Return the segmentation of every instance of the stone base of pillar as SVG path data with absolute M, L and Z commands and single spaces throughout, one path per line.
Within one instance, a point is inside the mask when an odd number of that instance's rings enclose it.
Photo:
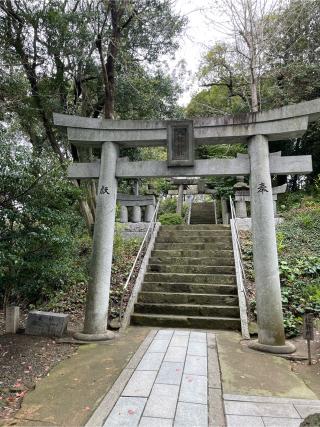
M 120 222 L 123 223 L 127 223 L 128 221 L 128 208 L 125 206 L 120 206 Z
M 132 213 L 132 222 L 136 223 L 141 222 L 141 207 L 139 206 L 133 206 Z
M 73 335 L 75 339 L 83 341 L 103 341 L 110 340 L 115 338 L 115 333 L 111 331 L 107 330 L 105 333 L 97 334 L 88 334 L 81 332 L 77 332 Z
M 151 222 L 153 218 L 155 209 L 154 206 L 155 205 L 147 205 L 145 211 L 145 222 Z
M 255 341 L 251 341 L 248 346 L 251 349 L 263 352 L 278 354 L 290 354 L 296 351 L 296 347 L 291 343 L 287 341 L 286 341 L 284 345 L 268 345 L 260 343 L 256 340 Z

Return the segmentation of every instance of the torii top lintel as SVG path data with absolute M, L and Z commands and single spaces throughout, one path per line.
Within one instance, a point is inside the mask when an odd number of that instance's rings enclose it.
M 206 144 L 237 143 L 246 143 L 251 136 L 258 135 L 266 135 L 270 141 L 285 140 L 302 136 L 307 131 L 308 123 L 320 119 L 320 98 L 314 100 L 286 106 L 278 109 L 257 113 L 249 113 L 233 116 L 202 118 L 193 120 L 194 132 L 194 140 L 196 145 Z M 124 146 L 161 146 L 167 144 L 167 126 L 170 121 L 124 120 L 115 120 L 97 119 L 59 114 L 53 114 L 54 125 L 67 128 L 68 138 L 72 144 L 81 146 L 99 146 L 103 142 L 109 141 L 116 142 Z

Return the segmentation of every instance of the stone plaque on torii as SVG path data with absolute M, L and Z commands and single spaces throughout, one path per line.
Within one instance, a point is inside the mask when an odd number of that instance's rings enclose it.
M 251 207 L 258 328 L 258 342 L 253 345 L 257 349 L 281 353 L 293 351 L 294 347 L 285 342 L 282 311 L 271 181 L 271 175 L 306 174 L 312 171 L 311 156 L 269 156 L 268 141 L 288 140 L 302 136 L 307 131 L 308 123 L 320 119 L 320 99 L 314 100 L 265 112 L 239 115 L 198 119 L 193 120 L 192 141 L 194 145 L 248 143 L 248 158 L 194 160 L 191 165 L 169 165 L 167 161 L 143 161 L 131 162 L 119 157 L 119 147 L 164 146 L 168 145 L 168 134 L 172 121 L 109 120 L 87 118 L 58 114 L 54 114 L 54 123 L 58 126 L 67 128 L 68 139 L 74 146 L 101 147 L 101 162 L 72 164 L 69 168 L 68 176 L 72 179 L 99 178 L 92 259 L 91 279 L 88 289 L 84 330 L 80 335 L 81 339 L 109 339 L 113 334 L 107 330 L 107 323 L 117 188 L 117 178 L 180 177 L 231 176 L 250 175 Z M 182 140 L 184 136 L 178 132 L 180 148 L 178 152 L 173 150 L 173 157 L 182 155 L 186 140 Z

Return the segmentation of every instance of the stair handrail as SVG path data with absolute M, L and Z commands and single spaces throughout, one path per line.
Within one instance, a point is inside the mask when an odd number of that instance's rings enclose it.
M 142 241 L 135 259 L 128 276 L 125 284 L 122 291 L 121 301 L 120 303 L 119 318 L 120 326 L 122 326 L 123 310 L 123 303 L 125 292 L 131 280 L 133 273 L 142 253 L 144 247 L 146 243 L 151 237 L 154 231 L 155 226 L 156 224 L 159 211 L 161 202 L 163 198 L 163 195 L 161 195 L 158 200 L 153 216 L 149 224 L 148 228 Z
M 234 254 L 236 274 L 236 278 L 238 291 L 240 314 L 242 336 L 246 339 L 250 339 L 248 324 L 248 299 L 245 286 L 247 280 L 246 277 L 240 240 L 239 230 L 237 224 L 237 219 L 233 200 L 231 196 L 229 196 L 231 212 L 231 220 L 230 222 L 232 235 L 232 239 Z

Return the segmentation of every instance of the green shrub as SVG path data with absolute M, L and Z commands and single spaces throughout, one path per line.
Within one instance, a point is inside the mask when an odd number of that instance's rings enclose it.
M 176 213 L 177 205 L 177 198 L 167 198 L 162 201 L 160 205 L 159 214 L 162 215 L 160 214 L 172 213 L 172 214 Z M 182 217 L 184 218 L 188 209 L 188 204 L 186 203 L 184 203 L 182 209 Z
M 37 158 L 27 146 L 18 146 L 14 150 L 4 143 L 1 147 L 0 160 L 0 193 L 5 196 L 0 202 L 0 284 L 0 297 L 5 298 L 6 302 L 17 302 L 26 305 L 46 301 L 60 291 L 75 283 L 86 281 L 88 276 L 87 266 L 89 237 L 83 238 L 87 234 L 82 217 L 79 212 L 78 200 L 82 192 L 66 179 L 63 169 L 55 159 L 49 157 Z
M 181 224 L 184 222 L 182 217 L 179 214 L 175 213 L 165 213 L 159 216 L 159 222 L 163 225 L 170 225 Z

